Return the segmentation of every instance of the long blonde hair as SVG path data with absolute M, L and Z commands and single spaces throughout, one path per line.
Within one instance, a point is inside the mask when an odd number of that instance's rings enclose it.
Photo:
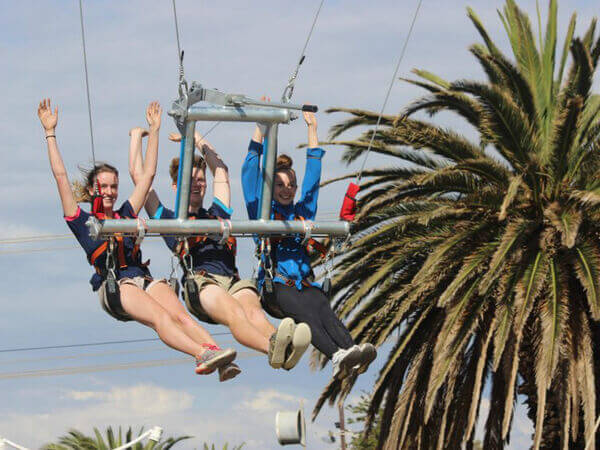
M 114 173 L 118 179 L 119 174 L 117 169 L 112 165 L 105 163 L 98 163 L 94 168 L 88 169 L 81 167 L 79 169 L 82 175 L 82 180 L 77 180 L 72 183 L 73 191 L 76 202 L 80 203 L 89 202 L 92 200 L 92 196 L 90 195 L 89 190 L 93 190 L 95 181 L 98 174 L 105 172 Z

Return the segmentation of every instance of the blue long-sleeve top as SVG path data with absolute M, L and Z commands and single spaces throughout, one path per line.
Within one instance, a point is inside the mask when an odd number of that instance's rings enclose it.
M 306 152 L 307 161 L 303 180 L 300 200 L 294 204 L 284 205 L 272 199 L 271 220 L 278 214 L 285 220 L 292 220 L 301 217 L 307 220 L 313 220 L 316 216 L 323 155 L 325 151 L 320 148 L 308 148 Z M 303 236 L 299 235 L 294 235 L 279 240 L 270 252 L 275 268 L 274 281 L 286 285 L 286 281 L 282 276 L 295 282 L 296 289 L 302 290 L 302 282 L 312 275 L 310 264 L 310 258 L 302 244 Z M 263 144 L 254 141 L 250 141 L 246 158 L 242 167 L 242 186 L 249 219 L 253 220 L 258 219 L 262 185 L 263 180 L 260 160 L 263 150 Z M 261 266 L 258 275 L 259 289 L 264 281 L 264 271 Z M 316 282 L 311 285 L 320 286 Z

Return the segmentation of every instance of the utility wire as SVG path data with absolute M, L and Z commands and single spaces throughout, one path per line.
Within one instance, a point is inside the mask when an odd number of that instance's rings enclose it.
M 154 367 L 178 365 L 193 362 L 193 358 L 189 357 L 172 358 L 125 363 L 99 365 L 77 366 L 52 369 L 31 370 L 27 371 L 0 372 L 0 380 L 17 379 L 64 375 L 83 374 L 110 371 L 125 370 Z M 235 360 L 250 358 L 264 355 L 257 352 L 241 352 Z
M 40 350 L 87 347 L 110 345 L 115 345 L 145 342 L 155 342 L 161 340 L 158 338 L 146 338 L 144 339 L 138 339 L 120 340 L 83 343 L 58 345 L 31 347 L 10 348 L 6 349 L 0 349 L 0 353 L 20 352 Z M 221 332 L 217 333 L 211 333 L 212 336 L 217 336 L 230 335 L 230 332 Z
M 69 233 L 67 234 L 59 234 L 49 235 L 51 234 L 43 235 L 35 235 L 0 239 L 0 245 L 15 244 L 43 241 L 50 240 L 59 240 L 73 238 L 74 236 Z
M 374 129 L 361 167 L 357 179 L 357 184 L 360 182 L 364 168 L 376 134 L 381 121 L 382 116 L 386 106 L 401 63 L 404 57 L 408 43 L 414 27 L 422 2 L 422 0 L 419 1 L 416 9 L 408 32 L 402 48 L 400 56 L 397 63 L 391 80 L 382 106 Z

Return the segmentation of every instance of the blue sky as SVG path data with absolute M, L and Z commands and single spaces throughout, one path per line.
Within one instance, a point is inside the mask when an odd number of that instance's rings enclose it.
M 222 344 L 237 346 L 243 374 L 231 382 L 220 384 L 215 377 L 197 377 L 182 356 L 156 342 L 29 352 L 0 352 L 0 435 L 33 449 L 75 427 L 89 433 L 92 426 L 125 425 L 161 425 L 168 435 L 192 434 L 196 436 L 180 448 L 200 447 L 203 442 L 247 443 L 247 449 L 277 449 L 274 431 L 275 411 L 295 408 L 302 398 L 308 413 L 330 374 L 330 366 L 321 372 L 310 372 L 307 356 L 292 373 L 271 370 L 264 356 L 249 352 L 224 335 L 217 337 Z M 91 161 L 77 1 L 5 2 L 0 37 L 2 102 L 0 188 L 0 239 L 67 233 L 47 160 L 43 134 L 35 113 L 38 100 L 49 95 L 60 108 L 58 142 L 71 177 L 77 176 L 77 166 Z M 126 172 L 128 129 L 144 125 L 144 107 L 155 98 L 167 109 L 176 95 L 178 66 L 171 2 L 154 0 L 119 1 L 84 1 L 86 33 L 97 158 L 111 162 L 121 169 L 121 201 L 132 191 Z M 219 2 L 177 0 L 187 79 L 229 92 L 278 97 L 296 63 L 319 0 L 301 1 Z M 0 349 L 153 338 L 153 332 L 139 325 L 118 323 L 102 312 L 87 282 L 92 272 L 72 238 L 15 245 L 0 242 L 0 302 Z M 417 1 L 326 1 L 298 80 L 294 100 L 317 103 L 322 111 L 335 105 L 379 110 Z M 448 79 L 483 77 L 466 47 L 479 39 L 464 10 L 472 5 L 504 49 L 508 48 L 495 9 L 502 6 L 501 1 L 425 0 L 399 74 L 407 77 L 412 67 L 427 69 Z M 239 172 L 252 128 L 250 124 L 222 124 L 209 137 L 229 165 L 234 191 L 239 193 Z M 26 372 L 71 367 L 122 364 L 166 359 L 165 366 L 56 376 L 27 376 Z M 179 152 L 165 137 L 176 127 L 164 113 L 156 188 L 169 204 L 168 161 Z M 307 139 L 304 125 L 298 120 L 280 129 L 280 149 L 294 156 L 301 172 L 303 151 L 294 147 Z M 156 276 L 169 275 L 169 252 L 159 239 L 146 239 L 143 249 Z M 572 10 L 577 10 L 580 34 L 597 11 L 591 1 L 561 2 L 560 22 L 563 33 Z M 320 441 L 336 420 L 336 411 L 326 407 L 315 423 L 308 426 L 309 448 L 335 448 Z M 422 93 L 404 82 L 395 83 L 386 112 L 395 113 Z M 345 185 L 328 186 L 321 195 L 319 216 L 330 219 L 338 210 Z M 511 449 L 527 447 L 531 427 L 520 407 L 515 418 Z M 324 162 L 324 179 L 350 170 L 339 162 L 340 149 L 330 148 Z M 253 265 L 251 242 L 242 242 L 237 262 L 242 273 L 249 277 Z M 322 139 L 342 115 L 319 114 L 319 134 Z M 378 370 L 374 366 L 360 381 L 352 398 L 370 389 Z M 233 193 L 234 217 L 245 218 L 242 195 Z M 468 127 L 442 115 L 439 120 L 469 133 Z M 535 1 L 518 2 L 535 17 Z M 386 160 L 370 156 L 367 167 L 386 164 Z M 223 334 L 224 328 L 211 326 L 210 331 Z M 198 124 L 200 132 L 211 124 Z

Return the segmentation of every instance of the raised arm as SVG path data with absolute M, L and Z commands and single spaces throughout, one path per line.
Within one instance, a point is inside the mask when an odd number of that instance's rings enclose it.
M 156 172 L 159 134 L 162 110 L 158 102 L 151 102 L 146 111 L 146 117 L 149 127 L 146 156 L 143 160 L 142 171 L 138 178 L 137 174 L 134 180 L 136 184 L 135 188 L 129 199 L 129 201 L 135 213 L 138 214 L 145 202 Z M 132 164 L 130 160 L 130 175 Z M 130 143 L 130 157 L 132 151 Z M 140 153 L 141 151 L 141 142 L 140 144 Z M 140 154 L 139 160 L 142 159 Z
M 318 147 L 317 126 L 317 121 L 314 113 L 304 111 L 303 115 L 308 128 L 308 142 L 306 167 L 302 185 L 302 192 L 300 200 L 296 206 L 296 213 L 306 219 L 313 220 L 316 215 L 318 203 L 318 198 L 322 164 L 322 158 L 325 153 L 325 151 Z
M 58 117 L 58 109 L 57 107 L 52 111 L 50 98 L 40 101 L 37 113 L 44 130 L 47 143 L 48 156 L 52 172 L 57 184 L 57 186 L 62 205 L 64 216 L 69 217 L 74 216 L 77 212 L 78 206 L 76 201 L 57 145 L 56 136 L 56 128 Z
M 260 160 L 263 150 L 263 144 L 253 138 L 250 142 L 247 155 L 242 166 L 242 188 L 243 192 L 249 219 L 257 219 L 262 186 L 262 175 L 261 171 Z
M 149 135 L 148 131 L 140 127 L 136 127 L 131 129 L 129 133 L 130 137 L 129 158 L 129 172 L 134 185 L 137 185 L 143 176 L 143 171 L 142 138 Z M 147 212 L 150 217 L 153 217 L 161 202 L 153 188 L 150 188 L 144 205 Z
M 213 195 L 228 208 L 230 207 L 231 198 L 230 185 L 230 180 L 227 166 L 211 144 L 202 136 L 196 132 L 195 135 L 195 145 L 205 160 L 207 165 L 213 176 Z M 182 137 L 179 133 L 171 133 L 168 138 L 175 142 L 180 142 Z

